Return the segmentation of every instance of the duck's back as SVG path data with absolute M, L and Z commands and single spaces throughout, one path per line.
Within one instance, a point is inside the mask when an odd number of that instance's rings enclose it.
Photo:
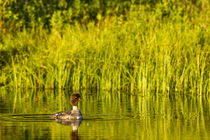
M 68 119 L 69 117 L 70 115 L 71 117 L 71 111 L 69 110 L 65 111 L 58 112 L 54 114 L 49 118 L 53 119 Z
M 73 111 L 68 110 L 66 111 L 62 111 L 54 114 L 49 118 L 54 119 L 70 120 L 81 119 L 82 119 L 82 115 L 80 111 L 78 110 L 71 110 Z

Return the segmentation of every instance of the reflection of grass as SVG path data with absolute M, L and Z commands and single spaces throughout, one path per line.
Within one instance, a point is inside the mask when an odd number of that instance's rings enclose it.
M 159 93 L 173 92 L 177 91 L 182 92 L 190 92 L 202 94 L 207 94 L 209 89 L 209 67 L 208 69 L 210 39 L 209 38 L 209 25 L 204 28 L 199 24 L 207 24 L 207 21 L 198 18 L 193 23 L 187 20 L 184 22 L 178 21 L 174 22 L 170 21 L 161 22 L 155 18 L 155 16 L 144 13 L 141 15 L 131 14 L 125 22 L 118 18 L 106 19 L 98 25 L 90 23 L 86 27 L 76 26 L 67 26 L 62 31 L 54 30 L 48 35 L 44 30 L 36 33 L 21 32 L 14 36 L 3 36 L 3 47 L 2 52 L 8 52 L 2 59 L 6 59 L 1 67 L 0 85 L 27 88 L 65 88 L 75 90 L 83 88 L 90 88 L 114 90 L 121 89 L 133 92 L 138 91 L 144 93 L 154 92 Z M 9 50 L 14 50 L 14 52 L 9 52 Z
M 79 136 L 90 139 L 115 139 L 119 138 L 142 139 L 189 139 L 190 136 L 196 139 L 208 138 L 209 134 L 208 131 L 210 111 L 209 109 L 210 105 L 209 98 L 200 98 L 200 96 L 167 95 L 157 96 L 145 96 L 122 94 L 120 92 L 112 94 L 108 92 L 95 93 L 86 95 L 88 94 L 82 93 L 83 101 L 78 105 L 82 113 L 83 113 L 84 119 L 79 129 Z M 22 114 L 23 120 L 19 119 L 20 116 L 13 117 L 9 124 L 1 119 L 0 120 L 0 128 L 2 133 L 7 130 L 9 134 L 5 133 L 0 134 L 0 139 L 5 139 L 12 136 L 21 135 L 22 139 L 25 137 L 47 137 L 50 139 L 56 139 L 62 137 L 68 138 L 73 127 L 63 126 L 53 121 L 52 122 L 41 119 L 42 120 L 37 119 L 38 115 L 34 115 L 34 121 L 33 118 L 33 114 L 51 114 L 63 110 L 70 109 L 69 100 L 69 94 L 63 92 L 58 94 L 52 91 L 46 92 L 23 91 L 14 92 L 2 91 L 7 94 L 1 94 L 0 97 L 5 103 L 11 112 L 9 114 Z M 17 94 L 17 99 L 15 103 L 14 99 Z M 28 118 L 27 118 L 28 114 L 32 115 Z M 4 114 L 6 117 L 7 113 Z

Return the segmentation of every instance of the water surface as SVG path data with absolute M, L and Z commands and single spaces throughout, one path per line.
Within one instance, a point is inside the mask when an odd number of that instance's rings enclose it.
M 59 92 L 51 91 L 33 91 L 29 90 L 23 91 L 15 91 L 7 89 L 0 92 L 0 140 L 19 139 L 79 139 L 84 140 L 107 139 L 129 139 L 134 140 L 143 139 L 159 139 L 163 140 L 168 139 L 210 139 L 210 106 L 209 99 L 210 98 L 192 95 L 177 95 L 173 94 L 169 95 L 148 95 L 144 96 L 119 92 L 113 93 L 103 91 L 99 93 L 87 91 L 80 92 L 83 100 L 79 105 L 80 110 L 82 113 L 84 118 L 79 125 L 65 122 L 57 122 L 48 118 L 52 114 L 59 111 L 71 109 L 72 107 L 69 103 L 70 92 L 64 91 Z M 78 125 L 78 130 L 73 130 L 76 126 Z

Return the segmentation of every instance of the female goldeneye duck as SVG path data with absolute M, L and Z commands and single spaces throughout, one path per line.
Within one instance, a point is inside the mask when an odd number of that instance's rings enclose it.
M 80 94 L 76 93 L 75 93 L 71 95 L 70 99 L 70 103 L 73 107 L 73 110 L 62 111 L 54 114 L 50 117 L 51 119 L 64 120 L 75 120 L 82 119 L 83 117 L 79 109 L 78 108 L 78 102 L 83 100 L 80 98 Z

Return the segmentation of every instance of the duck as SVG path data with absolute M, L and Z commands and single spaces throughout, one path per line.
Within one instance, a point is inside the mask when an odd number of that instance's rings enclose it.
M 73 107 L 73 109 L 71 110 L 69 110 L 58 112 L 50 116 L 51 119 L 60 120 L 62 121 L 63 120 L 69 121 L 74 120 L 79 120 L 83 119 L 82 113 L 80 111 L 78 107 L 78 104 L 81 100 L 82 102 L 82 100 L 79 93 L 73 93 L 70 97 L 70 103 Z

